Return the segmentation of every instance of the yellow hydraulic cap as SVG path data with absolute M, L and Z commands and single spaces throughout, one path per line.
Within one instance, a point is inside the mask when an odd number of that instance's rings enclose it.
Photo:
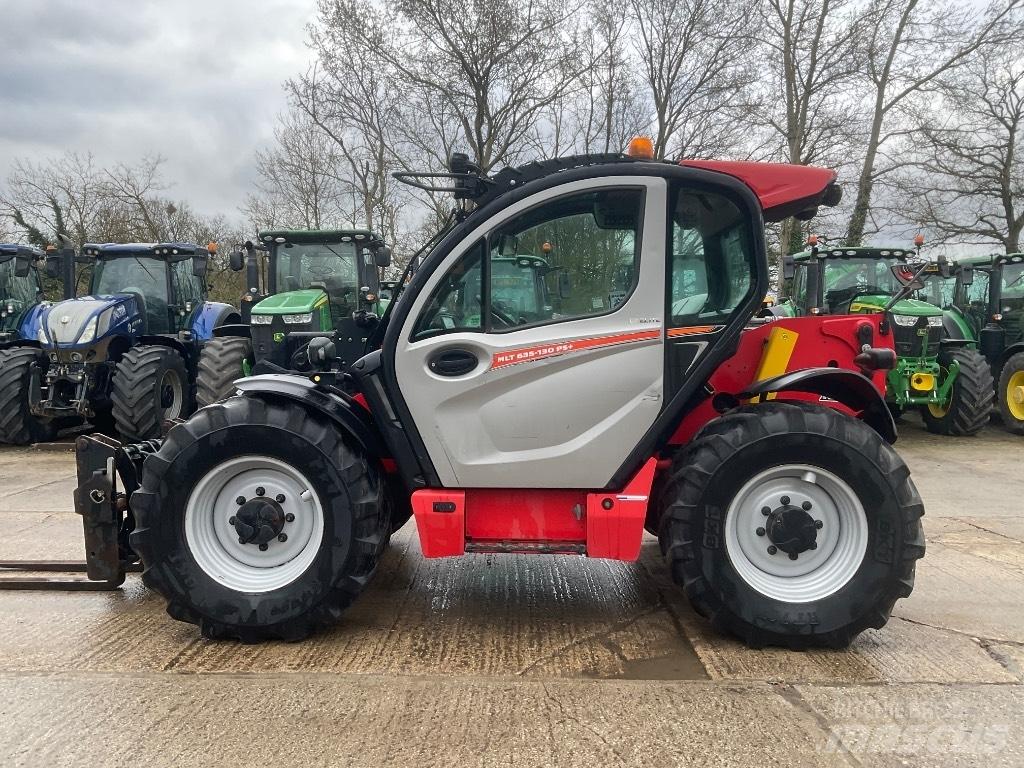
M 915 373 L 910 379 L 911 388 L 917 391 L 931 391 L 935 386 L 935 378 L 933 374 L 927 373 Z

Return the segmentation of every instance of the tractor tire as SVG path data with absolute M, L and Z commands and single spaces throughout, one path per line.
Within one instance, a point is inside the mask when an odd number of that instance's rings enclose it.
M 190 384 L 185 362 L 177 351 L 169 347 L 158 345 L 145 345 L 129 349 L 116 365 L 111 394 L 112 414 L 118 433 L 127 440 L 136 441 L 157 438 L 162 434 L 162 424 L 165 420 L 187 417 L 191 411 Z
M 989 364 L 981 354 L 974 350 L 960 348 L 955 350 L 940 352 L 939 365 L 945 369 L 955 360 L 959 363 L 959 375 L 954 383 L 949 403 L 945 408 L 931 405 L 922 406 L 920 410 L 926 429 L 935 434 L 958 436 L 976 435 L 990 421 L 995 399 L 995 387 Z
M 209 340 L 203 346 L 198 359 L 196 385 L 196 406 L 200 409 L 235 393 L 233 382 L 245 375 L 243 367 L 247 360 L 251 366 L 253 359 L 252 343 L 248 337 L 218 337 Z
M 857 419 L 824 407 L 776 402 L 739 408 L 710 422 L 675 459 L 660 498 L 655 500 L 661 511 L 659 540 L 675 581 L 682 586 L 692 605 L 720 631 L 734 634 L 751 647 L 776 645 L 798 650 L 819 646 L 843 648 L 865 629 L 884 626 L 897 599 L 911 595 L 916 561 L 924 555 L 925 542 L 920 520 L 925 510 L 904 462 L 876 432 Z
M 50 421 L 40 419 L 32 415 L 29 409 L 29 392 L 32 366 L 45 366 L 44 352 L 30 347 L 15 347 L 0 350 L 0 443 L 23 445 L 52 440 L 56 433 L 56 425 Z
M 276 403 L 241 395 L 201 409 L 191 419 L 172 428 L 159 452 L 146 460 L 140 489 L 131 498 L 136 524 L 130 543 L 142 558 L 144 583 L 167 598 L 167 611 L 174 619 L 198 625 L 203 636 L 254 642 L 270 639 L 300 640 L 322 626 L 335 622 L 366 586 L 374 574 L 390 520 L 378 470 L 329 421 L 295 403 Z
M 1010 357 L 1004 365 L 1000 374 L 998 388 L 998 409 L 1003 424 L 1008 431 L 1018 435 L 1024 435 L 1024 351 Z

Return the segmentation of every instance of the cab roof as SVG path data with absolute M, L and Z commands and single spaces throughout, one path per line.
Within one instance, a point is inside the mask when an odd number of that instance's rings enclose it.
M 102 244 L 88 243 L 84 245 L 81 252 L 85 257 L 96 258 L 143 257 L 166 259 L 172 261 L 182 260 L 197 253 L 207 253 L 207 247 L 202 247 L 195 244 L 176 242 L 171 243 L 108 243 Z
M 5 262 L 17 256 L 19 252 L 26 253 L 33 259 L 44 259 L 45 253 L 39 249 L 31 246 L 9 243 L 0 243 L 0 263 Z
M 258 238 L 261 242 L 269 243 L 281 237 L 288 242 L 300 244 L 307 244 L 341 242 L 354 242 L 366 244 L 373 242 L 383 242 L 382 238 L 369 230 L 363 229 L 331 229 L 327 230 L 275 230 L 259 231 Z
M 804 251 L 793 256 L 794 261 L 807 261 L 814 257 L 819 258 L 833 258 L 838 259 L 853 258 L 887 260 L 888 259 L 908 259 L 917 255 L 913 249 L 866 247 L 840 247 L 821 247 L 814 251 Z

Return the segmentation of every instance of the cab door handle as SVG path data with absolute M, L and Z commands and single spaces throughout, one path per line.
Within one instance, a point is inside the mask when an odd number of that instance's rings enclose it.
M 437 352 L 428 359 L 428 367 L 436 375 L 452 377 L 464 375 L 475 369 L 479 361 L 477 355 L 468 350 L 456 348 L 448 348 Z

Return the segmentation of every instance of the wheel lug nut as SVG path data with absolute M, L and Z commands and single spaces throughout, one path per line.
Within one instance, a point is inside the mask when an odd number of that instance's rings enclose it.
M 789 555 L 789 559 L 794 561 L 798 559 L 798 555 L 795 553 L 790 553 Z
M 284 503 L 286 499 L 284 495 L 285 494 L 278 494 L 275 498 L 276 502 L 280 503 Z
M 231 516 L 228 521 L 231 526 L 235 525 L 236 519 L 234 516 Z
M 759 536 L 764 536 L 766 532 L 764 528 L 759 526 L 756 530 L 756 535 Z
M 295 518 L 294 514 L 290 513 L 287 513 L 285 517 L 285 521 L 289 523 L 294 522 Z
M 812 542 L 809 544 L 809 548 L 812 550 L 816 549 L 817 548 L 817 544 L 816 542 Z
M 761 510 L 762 515 L 767 516 L 771 515 L 771 508 L 767 506 L 763 506 Z
M 789 505 L 791 500 L 789 496 L 782 496 L 780 499 L 780 503 L 783 505 Z
M 266 551 L 268 548 L 268 543 L 264 543 L 259 545 L 260 552 L 261 551 Z
M 240 537 L 239 536 L 238 542 L 243 545 L 246 544 L 246 540 L 244 538 Z
M 288 538 L 287 534 L 283 533 L 280 533 L 278 537 L 278 541 L 282 543 L 286 542 Z
M 801 506 L 806 511 L 812 509 L 812 503 L 809 501 L 804 501 Z
M 236 503 L 237 505 L 241 505 L 245 504 L 246 500 L 244 496 L 238 496 L 236 499 Z
M 822 529 L 823 527 L 823 521 L 819 520 L 815 520 L 815 525 L 816 529 Z
M 261 497 L 265 495 L 266 492 L 264 487 L 257 487 L 255 491 L 256 495 Z
M 767 549 L 768 554 L 773 555 L 777 553 L 777 547 L 773 545 L 769 545 Z

